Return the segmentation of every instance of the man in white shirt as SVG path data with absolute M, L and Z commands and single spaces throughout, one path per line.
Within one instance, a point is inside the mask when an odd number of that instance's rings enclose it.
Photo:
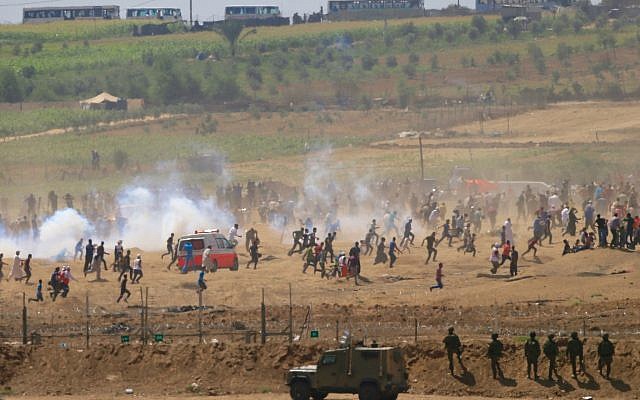
M 234 225 L 229 231 L 228 239 L 231 244 L 235 247 L 238 243 L 237 239 L 235 238 L 239 238 L 243 236 L 242 235 L 238 235 L 238 228 L 239 228 L 238 224 L 234 224 Z

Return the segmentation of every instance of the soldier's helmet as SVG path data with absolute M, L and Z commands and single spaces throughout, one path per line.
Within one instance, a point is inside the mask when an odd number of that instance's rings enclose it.
M 536 333 L 532 331 L 531 333 L 530 331 L 530 336 L 532 339 L 536 337 Z
M 574 339 L 578 339 L 578 333 L 576 332 L 572 332 L 571 334 L 571 338 Z
M 454 332 L 454 328 L 453 327 L 449 327 L 448 329 L 448 333 L 451 334 L 455 333 Z
M 609 335 L 610 334 L 607 333 L 603 334 L 602 338 L 605 340 L 608 340 L 609 339 Z
M 493 333 L 491 336 L 492 339 L 495 340 L 497 339 L 499 335 L 497 334 L 499 333 Z

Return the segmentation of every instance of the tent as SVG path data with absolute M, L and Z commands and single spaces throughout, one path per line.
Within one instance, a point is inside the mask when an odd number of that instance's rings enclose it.
M 87 110 L 93 109 L 120 110 L 127 110 L 127 105 L 126 100 L 112 95 L 106 92 L 103 92 L 98 95 L 92 98 L 80 101 L 81 108 Z

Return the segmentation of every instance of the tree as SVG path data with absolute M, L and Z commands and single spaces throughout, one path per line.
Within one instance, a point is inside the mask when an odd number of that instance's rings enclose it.
M 21 102 L 24 100 L 24 95 L 23 90 L 17 75 L 12 69 L 6 68 L 2 68 L 0 71 L 0 101 L 8 102 L 12 103 Z
M 216 30 L 228 43 L 230 48 L 232 58 L 235 58 L 237 51 L 237 46 L 240 40 L 247 36 L 251 34 L 256 33 L 256 29 L 249 30 L 243 37 L 241 35 L 244 29 L 244 25 L 241 22 L 232 20 L 233 21 L 227 21 L 221 24 L 219 24 Z
M 543 74 L 546 72 L 546 65 L 544 55 L 540 47 L 532 43 L 528 47 L 528 54 L 532 59 L 534 66 L 538 72 L 538 73 Z
M 570 62 L 570 57 L 572 52 L 572 48 L 566 44 L 562 42 L 558 44 L 557 48 L 556 55 L 558 59 L 565 67 L 569 66 Z
M 480 34 L 484 34 L 487 30 L 488 26 L 487 22 L 484 17 L 479 15 L 475 15 L 472 19 L 471 23 L 473 27 L 477 29 L 477 30 Z

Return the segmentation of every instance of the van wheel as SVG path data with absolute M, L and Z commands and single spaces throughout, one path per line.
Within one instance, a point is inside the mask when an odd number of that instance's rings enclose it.
M 316 391 L 312 396 L 314 400 L 324 400 L 328 395 L 328 393 L 327 393 Z
M 398 394 L 396 393 L 390 393 L 392 394 L 388 394 L 384 395 L 383 400 L 397 400 L 398 396 Z
M 237 256 L 234 260 L 234 263 L 232 267 L 231 266 L 231 271 L 238 271 L 239 267 L 239 262 Z
M 293 383 L 290 390 L 290 395 L 293 400 L 309 400 L 310 396 L 310 388 L 308 383 L 302 380 L 298 380 Z
M 379 389 L 376 384 L 369 383 L 361 384 L 358 395 L 359 400 L 383 400 Z
M 217 272 L 218 268 L 218 264 L 217 261 L 213 261 L 211 268 L 211 271 L 209 272 Z

